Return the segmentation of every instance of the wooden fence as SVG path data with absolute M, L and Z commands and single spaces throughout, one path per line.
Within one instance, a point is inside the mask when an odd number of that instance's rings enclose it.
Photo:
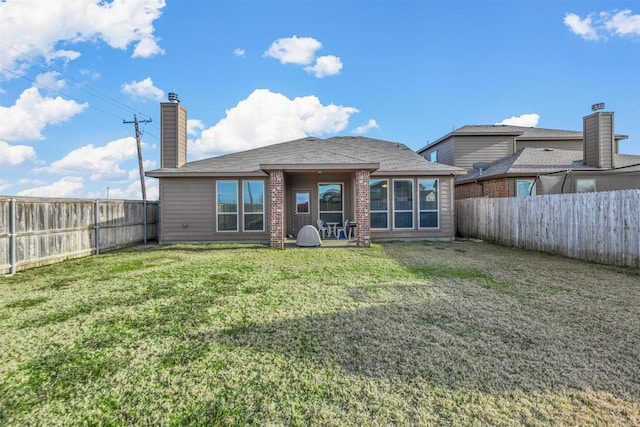
M 456 200 L 457 229 L 460 236 L 492 241 L 505 245 L 545 252 L 606 264 L 635 267 L 640 267 L 640 190 L 624 190 L 624 191 L 535 196 L 516 198 L 485 198 Z
M 0 274 L 11 274 L 26 268 L 58 262 L 68 258 L 90 255 L 157 238 L 158 202 L 115 200 L 61 199 L 15 197 L 0 197 Z

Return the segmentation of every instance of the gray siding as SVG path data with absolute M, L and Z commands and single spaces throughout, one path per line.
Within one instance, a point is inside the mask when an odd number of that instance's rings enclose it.
M 473 170 L 473 164 L 477 162 L 486 162 L 491 163 L 515 153 L 515 138 L 512 136 L 494 135 L 486 136 L 454 136 L 454 147 L 455 166 L 469 170 Z
M 431 155 L 433 152 L 437 152 L 437 158 L 436 162 L 439 163 L 449 165 L 454 165 L 454 144 L 453 139 L 448 139 L 434 147 L 419 153 L 424 159 L 431 161 Z
M 215 183 L 213 179 L 184 178 L 165 179 L 160 179 L 160 198 L 161 208 L 159 241 L 164 242 L 193 241 L 212 241 L 214 237 L 215 218 L 214 201 L 214 191 Z
M 438 157 L 437 162 L 440 163 L 454 166 L 454 142 L 452 139 L 451 141 L 447 141 L 440 144 L 437 148 L 438 153 L 437 154 Z
M 584 140 L 584 158 L 585 164 L 598 167 L 609 168 L 613 167 L 613 156 L 615 145 L 613 130 L 613 113 L 609 112 L 600 112 L 583 118 Z

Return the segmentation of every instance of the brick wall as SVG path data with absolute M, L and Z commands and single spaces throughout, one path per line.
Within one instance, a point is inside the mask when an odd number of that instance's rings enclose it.
M 363 247 L 369 247 L 371 239 L 370 222 L 370 171 L 366 170 L 358 170 L 356 173 L 356 215 L 357 227 L 356 231 L 357 241 L 357 245 Z
M 498 178 L 500 179 L 495 179 L 478 182 L 474 182 L 457 185 L 455 187 L 455 199 L 462 199 L 478 197 L 489 197 L 493 198 L 504 197 L 509 197 L 509 185 L 508 178 Z
M 284 225 L 284 174 L 282 170 L 274 170 L 270 172 L 269 186 L 270 188 L 270 219 L 269 224 L 270 240 L 270 248 L 276 248 L 283 249 L 285 236 Z

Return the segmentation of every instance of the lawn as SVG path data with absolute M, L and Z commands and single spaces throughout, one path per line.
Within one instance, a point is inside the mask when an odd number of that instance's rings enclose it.
M 341 248 L 272 250 L 250 245 L 144 246 L 28 270 L 0 279 L 0 425 L 355 425 L 360 426 L 391 425 L 640 425 L 640 270 L 600 265 L 473 241 L 444 243 L 422 242 L 373 244 L 371 248 Z

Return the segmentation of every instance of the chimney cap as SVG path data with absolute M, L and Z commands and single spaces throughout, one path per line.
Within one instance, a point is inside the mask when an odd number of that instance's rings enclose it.
M 592 111 L 602 110 L 605 109 L 605 103 L 596 103 L 591 106 Z
M 178 94 L 173 92 L 169 92 L 168 94 L 168 98 L 169 102 L 178 103 L 179 103 L 179 98 Z

